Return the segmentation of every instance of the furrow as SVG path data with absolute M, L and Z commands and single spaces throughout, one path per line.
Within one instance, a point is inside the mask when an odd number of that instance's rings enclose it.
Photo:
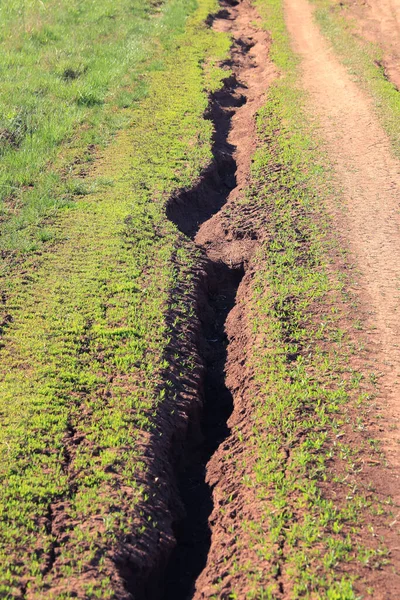
M 167 568 L 164 598 L 183 599 L 197 595 L 198 578 L 207 565 L 209 554 L 215 542 L 213 535 L 215 517 L 213 487 L 224 467 L 217 455 L 218 448 L 230 441 L 231 433 L 229 419 L 236 409 L 235 402 L 246 387 L 247 373 L 243 351 L 249 342 L 243 305 L 251 280 L 251 258 L 258 245 L 258 228 L 251 225 L 257 214 L 252 214 L 244 227 L 231 234 L 226 218 L 230 210 L 235 208 L 242 192 L 248 183 L 252 156 L 256 144 L 255 115 L 262 104 L 269 84 L 276 74 L 268 58 L 269 40 L 267 34 L 256 25 L 259 18 L 255 9 L 246 0 L 241 3 L 221 1 L 221 11 L 208 19 L 208 24 L 218 31 L 229 32 L 232 37 L 230 60 L 223 65 L 230 71 L 223 88 L 212 95 L 206 116 L 212 120 L 214 126 L 213 147 L 214 160 L 197 185 L 174 196 L 167 205 L 167 216 L 201 250 L 206 274 L 203 289 L 199 292 L 204 301 L 198 303 L 201 332 L 199 348 L 205 367 L 203 390 L 202 441 L 190 450 L 178 474 L 179 493 L 185 507 L 185 517 L 174 525 L 177 544 Z

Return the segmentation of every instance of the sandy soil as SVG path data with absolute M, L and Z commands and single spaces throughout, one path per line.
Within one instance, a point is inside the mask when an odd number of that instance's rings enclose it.
M 345 202 L 344 214 L 338 216 L 337 224 L 349 245 L 361 274 L 358 292 L 362 303 L 369 309 L 369 337 L 373 372 L 381 373 L 380 398 L 385 408 L 381 429 L 384 445 L 395 482 L 399 479 L 400 455 L 400 432 L 398 428 L 400 413 L 400 233 L 400 162 L 393 157 L 388 138 L 378 122 L 370 101 L 352 81 L 348 72 L 337 60 L 313 21 L 312 10 L 307 0 L 286 0 L 286 18 L 295 51 L 301 56 L 304 87 L 309 94 L 313 110 L 316 115 L 340 184 L 342 188 Z M 387 491 L 398 501 L 400 491 L 398 485 L 391 485 Z

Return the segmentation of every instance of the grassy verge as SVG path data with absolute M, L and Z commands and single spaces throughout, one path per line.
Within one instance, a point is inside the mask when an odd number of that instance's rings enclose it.
M 365 359 L 357 329 L 357 310 L 348 294 L 342 268 L 346 263 L 321 201 L 332 192 L 326 158 L 303 107 L 304 103 L 298 80 L 297 57 L 293 55 L 285 27 L 281 0 L 258 0 L 256 5 L 272 38 L 271 56 L 281 75 L 269 90 L 266 104 L 258 113 L 259 146 L 252 163 L 252 183 L 238 207 L 257 206 L 262 224 L 260 247 L 254 260 L 253 294 L 249 315 L 253 344 L 250 364 L 254 373 L 252 402 L 253 420 L 244 459 L 238 458 L 238 464 L 247 474 L 244 481 L 258 507 L 256 520 L 243 515 L 233 537 L 237 546 L 236 559 L 228 563 L 215 597 L 226 591 L 225 578 L 240 582 L 240 586 L 231 590 L 230 598 L 240 598 L 246 588 L 246 598 L 320 598 L 351 600 L 363 595 L 374 597 L 375 591 L 363 583 L 364 576 L 371 581 L 371 573 L 387 564 L 389 554 L 373 531 L 384 510 L 370 489 L 368 479 L 361 474 L 372 441 L 363 436 L 362 414 L 373 393 L 368 377 L 355 368 L 354 358 Z M 242 215 L 250 211 L 239 210 L 236 217 L 230 214 L 230 226 L 240 229 Z M 245 466 L 254 463 L 251 473 Z
M 115 574 L 115 560 L 126 545 L 139 544 L 156 529 L 154 520 L 137 506 L 156 502 L 146 486 L 145 447 L 150 435 L 158 435 L 153 426 L 171 388 L 162 377 L 172 326 L 166 322 L 166 314 L 178 314 L 172 291 L 182 285 L 190 295 L 192 257 L 173 227 L 165 218 L 164 202 L 174 189 L 191 184 L 210 159 L 211 124 L 202 117 L 207 104 L 207 92 L 219 85 L 223 73 L 213 65 L 226 54 L 229 42 L 225 35 L 212 32 L 203 24 L 207 14 L 215 9 L 214 0 L 204 0 L 181 32 L 184 16 L 193 11 L 193 3 L 177 0 L 163 9 L 174 21 L 167 36 L 162 33 L 153 43 L 160 46 L 158 67 L 150 68 L 147 77 L 148 94 L 134 109 L 126 109 L 125 123 L 130 123 L 103 152 L 82 183 L 93 191 L 81 199 L 75 208 L 60 212 L 51 229 L 56 242 L 26 256 L 22 262 L 2 279 L 0 370 L 1 451 L 0 534 L 0 594 L 4 599 L 28 595 L 32 598 L 105 598 L 126 597 L 123 580 Z M 114 9 L 106 2 L 99 2 L 107 12 L 107 43 L 113 43 Z M 51 41 L 60 29 L 53 24 L 39 34 Z M 103 86 L 89 92 L 102 98 Z M 73 113 L 82 109 L 75 103 Z M 188 302 L 179 310 L 188 311 Z
M 334 3 L 329 0 L 311 0 L 316 7 L 315 17 L 322 31 L 332 45 L 336 53 L 343 63 L 347 67 L 354 78 L 372 97 L 377 113 L 381 120 L 384 127 L 391 139 L 396 154 L 400 157 L 400 94 L 394 86 L 385 76 L 382 51 L 378 46 L 367 41 L 356 33 L 356 24 L 346 14 L 346 4 Z

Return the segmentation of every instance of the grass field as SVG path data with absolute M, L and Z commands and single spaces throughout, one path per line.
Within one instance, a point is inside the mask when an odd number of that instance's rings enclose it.
M 163 203 L 175 188 L 189 185 L 209 160 L 211 124 L 201 118 L 208 102 L 206 92 L 219 85 L 221 74 L 213 65 L 228 49 L 228 38 L 210 32 L 202 23 L 214 5 L 205 2 L 185 26 L 185 19 L 194 9 L 193 3 L 179 2 L 163 6 L 156 22 L 149 7 L 142 3 L 133 24 L 125 17 L 136 7 L 130 3 L 101 3 L 93 15 L 89 1 L 76 7 L 57 4 L 56 10 L 42 13 L 43 3 L 26 6 L 25 25 L 19 33 L 28 72 L 33 43 L 45 54 L 49 72 L 35 71 L 19 93 L 32 96 L 32 116 L 45 113 L 33 132 L 22 135 L 19 147 L 5 150 L 2 165 L 21 197 L 19 208 L 4 223 L 6 249 L 11 238 L 22 254 L 12 255 L 16 265 L 7 261 L 2 281 L 1 408 L 2 414 L 1 597 L 45 596 L 60 579 L 65 582 L 58 597 L 68 597 L 80 576 L 87 597 L 114 597 L 107 567 L 107 548 L 116 547 L 128 533 L 135 535 L 154 524 L 132 523 L 136 505 L 146 492 L 140 482 L 142 441 L 152 426 L 154 412 L 169 391 L 160 377 L 166 366 L 163 355 L 170 336 L 165 319 L 167 312 L 178 313 L 171 291 L 183 281 L 189 294 L 193 258 L 164 216 Z M 47 80 L 48 94 L 31 94 L 39 76 Z M 98 147 L 118 127 L 125 126 L 110 145 Z M 83 70 L 71 81 L 62 78 L 65 69 Z M 76 55 L 69 51 L 71 29 L 77 38 Z M 37 232 L 43 244 L 26 246 L 24 240 L 33 241 Z M 65 203 L 66 185 L 73 191 L 74 201 Z M 95 52 L 84 35 L 90 29 Z M 206 75 L 199 65 L 206 60 L 210 63 Z M 55 219 L 53 208 L 59 204 L 64 208 Z M 134 104 L 148 89 L 148 99 Z
M 13 0 L 0 6 L 0 65 L 3 76 L 0 98 L 0 214 L 2 266 L 0 272 L 0 596 L 6 599 L 149 598 L 140 586 L 154 579 L 153 598 L 162 597 L 162 579 L 174 541 L 173 522 L 178 511 L 171 452 L 180 453 L 192 406 L 202 402 L 200 320 L 208 318 L 204 297 L 204 254 L 166 218 L 166 205 L 178 190 L 192 190 L 213 162 L 214 128 L 209 112 L 210 100 L 229 77 L 230 35 L 211 28 L 209 15 L 219 12 L 216 0 L 168 0 L 164 3 L 132 0 Z M 370 368 L 362 337 L 363 311 L 349 290 L 355 275 L 326 208 L 332 198 L 341 203 L 327 154 L 307 110 L 307 98 L 301 89 L 297 56 L 292 52 L 280 0 L 255 0 L 263 27 L 271 37 L 270 57 L 277 75 L 256 118 L 257 142 L 246 187 L 240 190 L 234 209 L 221 213 L 232 240 L 242 240 L 250 208 L 256 251 L 246 267 L 250 283 L 245 308 L 251 351 L 243 360 L 253 376 L 246 390 L 246 418 L 229 433 L 240 443 L 240 453 L 225 453 L 221 473 L 230 472 L 239 492 L 232 495 L 222 489 L 221 520 L 227 517 L 229 540 L 223 547 L 218 573 L 202 598 L 354 600 L 377 593 L 369 573 L 388 568 L 390 553 L 380 532 L 394 516 L 389 499 L 378 498 L 359 464 L 383 460 L 365 423 L 373 418 L 376 375 Z M 374 98 L 395 146 L 399 140 L 398 96 L 373 63 L 375 50 L 360 48 L 325 0 L 315 0 L 322 28 Z M 244 492 L 251 497 L 253 510 L 240 503 Z
M 176 3 L 163 6 L 146 2 L 73 2 L 21 0 L 1 6 L 0 36 L 2 47 L 1 69 L 3 76 L 0 104 L 1 116 L 0 133 L 1 170 L 0 193 L 2 227 L 4 238 L 2 250 L 31 250 L 53 235 L 44 223 L 45 218 L 54 216 L 58 209 L 71 206 L 77 197 L 91 192 L 80 176 L 93 160 L 96 147 L 104 146 L 118 129 L 129 124 L 132 108 L 148 92 L 147 74 L 164 68 L 160 54 L 162 47 L 183 31 L 186 15 L 194 9 L 193 3 Z

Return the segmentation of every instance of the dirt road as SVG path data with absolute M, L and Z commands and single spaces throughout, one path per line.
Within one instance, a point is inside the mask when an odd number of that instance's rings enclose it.
M 344 195 L 345 213 L 342 217 L 343 232 L 348 241 L 356 263 L 362 273 L 360 295 L 363 301 L 370 309 L 370 329 L 371 351 L 375 356 L 374 372 L 382 372 L 381 395 L 387 406 L 384 430 L 385 445 L 392 468 L 400 465 L 400 431 L 394 428 L 393 421 L 399 422 L 400 410 L 400 227 L 400 163 L 392 154 L 389 139 L 378 122 L 370 101 L 351 79 L 349 73 L 337 60 L 313 20 L 311 5 L 305 0 L 286 0 L 287 24 L 295 50 L 302 59 L 303 83 L 317 118 Z
M 208 321 L 214 325 L 205 334 L 206 342 L 217 346 L 205 349 L 206 374 L 204 393 L 205 416 L 202 422 L 206 441 L 199 465 L 197 456 L 182 476 L 181 491 L 187 514 L 170 567 L 165 598 L 298 598 L 300 577 L 295 568 L 302 520 L 315 523 L 310 535 L 316 535 L 318 519 L 305 513 L 305 503 L 297 498 L 301 471 L 295 457 L 297 446 L 306 434 L 303 430 L 280 437 L 279 466 L 274 453 L 268 452 L 282 428 L 282 395 L 293 393 L 307 398 L 289 370 L 294 356 L 286 357 L 278 370 L 290 385 L 286 388 L 266 369 L 263 378 L 274 382 L 266 389 L 255 376 L 260 363 L 252 362 L 253 344 L 262 343 L 262 354 L 268 353 L 272 330 L 259 342 L 252 337 L 257 328 L 251 329 L 252 284 L 262 262 L 257 262 L 255 249 L 267 249 L 268 229 L 247 235 L 236 215 L 245 208 L 258 211 L 257 219 L 276 223 L 271 240 L 281 232 L 285 218 L 270 205 L 271 187 L 264 194 L 260 180 L 257 191 L 263 202 L 246 205 L 242 199 L 252 182 L 251 162 L 256 148 L 255 116 L 261 108 L 276 73 L 268 55 L 270 41 L 252 4 L 246 0 L 238 3 L 223 0 L 220 11 L 210 22 L 215 30 L 232 33 L 233 42 L 229 64 L 233 74 L 213 97 L 209 110 L 215 126 L 213 152 L 217 173 L 209 171 L 198 185 L 172 199 L 167 216 L 201 249 L 210 273 L 211 290 Z M 377 459 L 370 462 L 378 466 L 368 470 L 368 454 L 361 455 L 351 488 L 335 487 L 340 471 L 329 472 L 324 492 L 339 507 L 342 500 L 352 498 L 355 489 L 376 490 L 382 504 L 397 494 L 400 432 L 393 433 L 393 420 L 400 420 L 400 358 L 398 312 L 400 304 L 400 162 L 392 156 L 389 140 L 375 116 L 370 100 L 359 90 L 344 67 L 339 63 L 315 24 L 308 0 L 286 0 L 287 23 L 295 51 L 300 55 L 303 72 L 302 83 L 309 96 L 310 114 L 314 114 L 336 174 L 342 210 L 332 203 L 333 219 L 361 274 L 353 283 L 360 297 L 360 314 L 368 313 L 370 375 L 383 372 L 379 388 L 386 418 L 383 429 L 391 471 L 385 470 Z M 354 555 L 347 555 L 345 568 L 335 559 L 327 577 L 341 579 L 343 572 L 367 582 L 357 581 L 357 591 L 380 600 L 399 597 L 399 584 L 392 568 L 400 561 L 397 534 L 370 513 L 347 532 L 354 543 Z M 391 562 L 374 567 L 360 559 L 363 542 L 370 549 L 382 536 Z M 274 412 L 274 399 L 279 398 L 276 418 L 262 424 L 258 443 L 256 398 L 265 394 L 265 410 Z M 272 464 L 281 469 L 284 492 L 274 503 L 279 478 L 262 478 Z M 285 165 L 266 161 L 265 172 L 270 175 Z M 355 597 L 340 581 L 341 598 Z M 314 568 L 320 558 L 306 556 L 304 563 Z M 295 486 L 289 494 L 286 487 L 292 468 Z M 286 184 L 281 191 L 288 205 L 292 201 Z M 295 278 L 287 263 L 280 275 L 284 280 L 288 271 Z M 301 421 L 302 408 L 298 407 L 294 421 Z M 332 525 L 325 530 L 326 538 L 331 541 Z M 276 279 L 276 257 L 270 258 Z M 321 565 L 315 568 L 322 582 Z M 267 321 L 274 314 L 269 306 Z M 282 318 L 289 322 L 288 309 Z M 291 295 L 285 287 L 285 301 Z M 284 523 L 278 533 L 277 521 Z M 325 538 L 321 528 L 318 539 Z M 282 242 L 282 252 L 289 237 Z M 207 494 L 202 501 L 201 489 Z

